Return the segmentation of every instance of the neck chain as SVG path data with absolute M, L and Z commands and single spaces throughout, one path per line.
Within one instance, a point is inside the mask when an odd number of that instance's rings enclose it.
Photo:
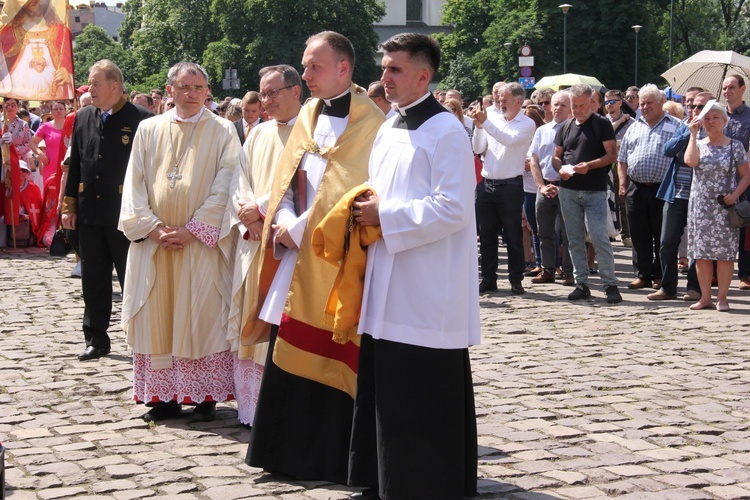
M 182 152 L 178 157 L 176 154 L 173 142 L 171 123 L 170 126 L 169 135 L 170 141 L 170 145 L 172 156 L 175 160 L 174 169 L 172 172 L 167 174 L 167 177 L 170 181 L 170 188 L 174 188 L 177 180 L 181 180 L 182 176 L 179 172 L 180 165 L 189 148 L 189 146 L 192 142 L 198 124 L 200 120 L 200 119 L 194 123 L 191 133 L 186 143 Z M 177 120 L 174 121 L 178 124 Z

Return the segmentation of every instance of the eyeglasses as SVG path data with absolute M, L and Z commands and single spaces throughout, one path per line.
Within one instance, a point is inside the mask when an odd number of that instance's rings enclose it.
M 551 104 L 551 101 L 539 101 L 541 102 L 536 103 L 541 106 L 546 106 Z
M 205 91 L 208 87 L 201 85 L 174 85 L 173 88 L 182 93 L 188 94 L 190 91 L 194 91 L 198 93 Z
M 608 99 L 610 100 L 605 100 L 604 103 L 606 105 L 614 105 L 615 103 L 620 101 L 620 99 Z
M 637 96 L 631 95 L 627 96 L 624 98 L 628 101 L 636 100 L 637 98 Z
M 289 89 L 293 87 L 293 85 L 289 85 L 287 86 L 265 92 L 261 92 L 258 94 L 260 99 L 263 100 L 272 99 L 276 99 L 279 95 L 282 90 Z

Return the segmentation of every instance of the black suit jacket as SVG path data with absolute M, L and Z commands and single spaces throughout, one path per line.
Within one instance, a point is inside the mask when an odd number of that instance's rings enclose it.
M 242 119 L 235 121 L 234 124 L 235 128 L 240 139 L 241 144 L 244 145 L 245 139 L 245 135 L 244 130 L 242 125 L 243 123 Z
M 113 108 L 113 112 L 103 124 L 100 110 L 94 106 L 83 107 L 76 115 L 73 133 L 71 140 L 71 153 L 68 177 L 63 204 L 63 213 L 77 213 L 77 223 L 100 225 L 117 226 L 119 219 L 123 184 L 134 137 L 139 124 L 144 119 L 154 115 L 145 108 L 122 99 Z

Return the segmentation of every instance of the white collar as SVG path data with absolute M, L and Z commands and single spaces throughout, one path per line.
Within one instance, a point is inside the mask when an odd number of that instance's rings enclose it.
M 243 129 L 248 127 L 248 123 L 243 117 L 242 119 Z M 260 116 L 259 116 L 252 125 L 254 127 L 258 125 L 260 121 Z
M 298 116 L 295 116 L 286 122 L 278 122 L 280 121 L 273 119 L 274 123 L 278 126 L 293 126 L 296 121 Z
M 176 108 L 173 108 L 171 111 L 170 121 L 177 122 L 190 123 L 194 123 L 198 122 L 201 117 L 203 112 L 206 108 L 202 106 L 198 113 L 190 117 L 186 118 L 182 118 L 177 115 Z
M 324 102 L 326 106 L 331 106 L 331 102 L 344 96 L 351 91 L 350 87 L 345 90 L 345 91 L 338 95 L 334 97 L 327 99 L 322 99 Z
M 429 97 L 430 96 L 430 92 L 428 91 L 427 93 L 420 98 L 409 104 L 405 106 L 401 107 L 402 106 L 397 106 L 397 111 L 403 116 L 405 116 L 408 109 L 413 107 L 419 104 Z

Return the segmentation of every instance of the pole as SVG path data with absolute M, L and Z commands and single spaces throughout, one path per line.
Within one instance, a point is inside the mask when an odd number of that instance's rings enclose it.
M 567 74 L 567 63 L 566 59 L 567 53 L 566 41 L 567 33 L 567 12 L 564 12 L 564 25 L 563 48 L 563 74 Z
M 670 11 L 670 33 L 669 56 L 669 62 L 668 67 L 671 68 L 673 64 L 673 26 L 674 14 L 673 16 L 674 8 L 674 0 L 671 0 Z
M 630 28 L 634 29 L 636 37 L 635 40 L 635 77 L 634 75 L 635 82 L 634 84 L 637 88 L 638 84 L 638 34 L 642 26 L 640 25 L 635 25 Z
M 11 187 L 10 205 L 11 217 L 11 224 L 10 224 L 13 243 L 13 248 L 16 249 L 16 236 L 15 225 L 12 224 L 15 218 L 14 215 L 16 209 L 14 206 L 12 194 L 12 184 Z M 2 146 L 3 150 L 3 164 L 7 160 L 9 166 L 10 164 L 10 151 L 8 146 L 4 142 Z M 3 131 L 8 131 L 9 129 L 7 110 L 5 106 L 3 106 Z M 7 183 L 11 185 L 12 179 L 10 168 L 9 168 L 5 174 Z M 5 189 L 5 185 L 2 185 L 2 189 Z M 2 167 L 4 170 L 4 165 Z M 7 223 L 7 216 L 6 221 Z

